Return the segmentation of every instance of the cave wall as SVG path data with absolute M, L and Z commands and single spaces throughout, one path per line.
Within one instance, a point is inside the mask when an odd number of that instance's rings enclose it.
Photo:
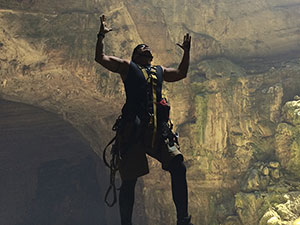
M 154 63 L 169 66 L 177 66 L 182 53 L 175 44 L 181 41 L 185 31 L 192 34 L 191 64 L 188 78 L 177 83 L 165 85 L 165 94 L 169 97 L 172 107 L 171 116 L 180 135 L 181 148 L 184 154 L 188 172 L 190 208 L 195 225 L 217 224 L 246 225 L 265 224 L 274 217 L 291 224 L 300 214 L 296 211 L 286 210 L 290 217 L 277 213 L 285 207 L 297 207 L 297 198 L 290 192 L 298 191 L 297 162 L 285 157 L 286 152 L 293 152 L 290 157 L 298 154 L 298 145 L 292 141 L 298 139 L 297 122 L 294 126 L 286 114 L 298 108 L 287 109 L 283 107 L 297 101 L 294 96 L 299 95 L 300 5 L 299 0 L 253 1 L 211 1 L 176 0 L 168 1 L 128 1 L 70 0 L 58 1 L 30 0 L 16 1 L 0 0 L 0 98 L 28 104 L 54 113 L 77 129 L 95 153 L 101 155 L 104 146 L 113 135 L 111 127 L 120 112 L 124 99 L 124 92 L 120 78 L 116 75 L 108 72 L 94 62 L 94 49 L 100 14 L 105 13 L 109 24 L 114 29 L 105 39 L 106 53 L 129 59 L 133 47 L 142 42 L 149 44 L 154 53 Z M 151 173 L 139 180 L 134 221 L 138 224 L 175 224 L 174 206 L 171 199 L 169 175 L 161 170 L 159 163 L 150 159 Z M 284 205 L 275 213 L 266 207 L 276 203 Z M 285 198 L 274 197 L 262 198 L 274 190 Z M 281 188 L 287 177 L 293 180 L 292 185 Z M 268 164 L 274 161 L 279 163 L 280 167 L 274 168 Z M 286 206 L 287 199 L 295 204 Z M 273 173 L 267 171 L 279 171 L 279 177 Z M 254 218 L 249 223 L 248 217 Z M 282 142 L 287 137 L 288 142 Z
M 1 198 L 0 223 L 9 225 L 56 224 L 88 224 L 92 225 L 119 224 L 118 218 L 109 216 L 111 212 L 107 211 L 103 199 L 108 183 L 106 181 L 108 175 L 104 169 L 101 161 L 82 137 L 71 125 L 52 113 L 24 104 L 1 100 L 0 123 L 1 128 L 0 133 L 1 171 L 0 169 L 1 184 L 0 188 Z

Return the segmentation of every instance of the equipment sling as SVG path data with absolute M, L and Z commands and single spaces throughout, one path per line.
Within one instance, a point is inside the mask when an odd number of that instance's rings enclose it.
M 151 67 L 149 74 L 146 69 L 138 65 L 139 69 L 143 72 L 145 79 L 148 85 L 151 85 L 152 89 L 152 112 L 148 112 L 150 117 L 149 124 L 151 126 L 153 126 L 152 146 L 153 148 L 154 146 L 156 133 L 157 131 L 157 96 L 156 89 L 158 81 L 156 74 L 157 74 L 157 70 L 156 67 Z M 148 96 L 147 96 L 148 98 L 150 97 Z M 149 100 L 148 103 L 149 105 Z

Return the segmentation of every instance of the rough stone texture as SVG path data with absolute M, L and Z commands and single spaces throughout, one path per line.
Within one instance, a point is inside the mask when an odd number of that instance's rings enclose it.
M 299 225 L 300 223 L 300 218 L 296 219 L 292 224 L 293 225 Z
M 36 224 L 72 224 L 76 225 L 85 224 L 94 225 L 116 223 L 119 218 L 111 217 L 102 200 L 107 184 L 103 179 L 107 177 L 107 173 L 103 169 L 103 164 L 77 131 L 70 124 L 53 114 L 31 106 L 0 100 L 0 143 L 1 165 L 0 175 L 1 179 L 0 194 L 1 198 L 0 211 L 0 224 L 12 225 L 17 224 L 23 225 Z
M 277 213 L 277 212 L 273 210 L 269 210 L 269 211 L 265 213 L 263 217 L 261 219 L 259 223 L 260 224 L 269 224 L 274 223 L 272 224 L 276 223 L 278 224 L 278 222 L 280 217 Z
M 300 167 L 300 160 L 299 162 L 300 154 L 300 127 L 298 122 L 299 118 L 298 112 L 300 109 L 299 101 L 289 101 L 283 106 L 282 113 L 283 122 L 278 125 L 276 135 L 276 155 L 278 159 L 280 159 L 282 165 L 288 172 L 293 174 L 297 178 L 299 177 Z
M 94 49 L 99 22 L 98 16 L 105 13 L 114 30 L 105 39 L 106 53 L 129 59 L 133 47 L 142 42 L 149 44 L 154 52 L 154 63 L 177 67 L 182 52 L 174 44 L 181 41 L 184 32 L 190 32 L 193 38 L 191 64 L 188 78 L 177 83 L 165 84 L 165 94 L 169 97 L 172 107 L 171 115 L 178 132 L 188 171 L 190 210 L 195 225 L 235 224 L 252 225 L 276 220 L 265 213 L 278 204 L 288 204 L 282 193 L 290 196 L 292 191 L 299 192 L 299 165 L 297 157 L 299 146 L 299 136 L 298 117 L 293 113 L 297 109 L 288 107 L 295 96 L 299 96 L 300 76 L 299 54 L 300 50 L 300 2 L 296 0 L 238 0 L 219 1 L 211 0 L 134 1 L 70 0 L 56 1 L 36 0 L 0 0 L 0 99 L 24 103 L 52 112 L 69 123 L 78 130 L 94 151 L 100 156 L 104 146 L 113 135 L 111 127 L 124 101 L 124 92 L 120 78 L 116 75 L 108 72 L 94 63 Z M 175 210 L 171 198 L 169 175 L 161 170 L 159 163 L 150 159 L 151 173 L 138 182 L 134 223 L 139 224 L 175 224 Z M 276 210 L 282 222 L 291 223 L 300 216 L 297 210 Z M 300 207 L 297 198 L 292 197 L 289 204 L 295 208 Z M 268 163 L 273 161 L 281 165 L 275 168 Z M 102 179 L 108 181 L 107 170 Z M 25 210 L 27 206 L 20 206 L 20 211 Z M 292 217 L 285 216 L 284 211 Z
M 296 101 L 290 101 L 286 103 L 285 104 L 282 109 L 283 117 L 284 121 L 291 124 L 296 126 L 299 125 L 300 125 L 300 100 Z
M 258 167 L 263 168 L 264 164 L 259 162 L 247 173 L 250 174 L 244 178 L 247 178 L 243 185 L 251 183 L 249 181 L 253 180 L 258 184 L 254 187 L 248 184 L 247 189 L 242 188 L 240 192 L 235 195 L 235 207 L 242 224 L 257 225 L 255 224 L 264 225 L 276 224 L 281 225 L 293 225 L 300 214 L 299 193 L 300 186 L 298 181 L 291 176 L 282 176 L 282 173 L 279 168 L 273 168 L 273 171 L 278 171 L 275 176 L 271 176 L 271 177 L 266 184 L 262 178 L 264 177 Z M 255 170 L 258 175 L 255 177 L 251 176 Z

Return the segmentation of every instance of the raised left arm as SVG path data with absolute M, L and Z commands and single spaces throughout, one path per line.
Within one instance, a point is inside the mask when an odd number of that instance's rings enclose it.
M 187 75 L 189 65 L 190 57 L 190 50 L 191 40 L 191 36 L 187 33 L 184 37 L 183 44 L 176 44 L 184 50 L 184 53 L 181 62 L 178 67 L 177 69 L 173 68 L 169 68 L 163 67 L 162 66 L 164 74 L 163 75 L 164 80 L 168 82 L 175 82 L 180 80 L 186 77 Z

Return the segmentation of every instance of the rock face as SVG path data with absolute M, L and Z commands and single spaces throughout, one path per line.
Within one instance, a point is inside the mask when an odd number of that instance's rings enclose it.
M 277 158 L 281 160 L 283 167 L 296 178 L 299 178 L 299 172 L 300 166 L 299 162 L 300 152 L 300 132 L 299 134 L 300 128 L 299 124 L 300 112 L 299 114 L 300 108 L 300 101 L 298 100 L 296 101 L 290 101 L 286 103 L 283 107 L 282 111 L 283 115 L 283 122 L 278 125 L 276 135 L 276 154 Z
M 18 119 L 9 125 L 15 128 L 2 130 L 1 154 L 10 156 L 11 160 L 0 157 L 0 163 L 7 171 L 17 165 L 18 160 L 25 159 L 27 163 L 20 164 L 20 168 L 26 172 L 22 178 L 15 169 L 10 170 L 11 181 L 6 177 L 0 194 L 16 189 L 19 198 L 7 194 L 6 202 L 12 202 L 7 209 L 1 211 L 2 224 L 32 224 L 33 218 L 42 219 L 47 208 L 49 212 L 48 217 L 52 218 L 57 211 L 61 212 L 60 219 L 50 224 L 84 224 L 114 225 L 119 223 L 117 207 L 110 211 L 103 206 L 102 200 L 109 176 L 101 161 L 99 165 L 90 162 L 98 159 L 93 152 L 100 156 L 105 145 L 113 135 L 111 127 L 124 101 L 124 91 L 119 77 L 105 70 L 94 62 L 94 50 L 100 14 L 105 13 L 113 30 L 105 39 L 106 53 L 124 58 L 130 58 L 133 47 L 140 43 L 148 43 L 154 51 L 154 63 L 175 67 L 180 60 L 181 54 L 175 43 L 181 40 L 185 32 L 191 33 L 193 39 L 189 77 L 182 81 L 165 85 L 165 92 L 172 105 L 171 116 L 180 135 L 181 148 L 184 154 L 188 172 L 190 210 L 195 225 L 236 225 L 295 224 L 300 216 L 298 195 L 300 190 L 299 176 L 300 164 L 299 158 L 300 138 L 299 108 L 300 66 L 300 4 L 299 0 L 253 1 L 241 0 L 221 1 L 209 0 L 136 1 L 68 0 L 59 1 L 33 0 L 0 0 L 0 110 L 1 124 L 6 124 L 8 112 L 4 110 L 8 104 L 25 104 L 45 110 L 61 119 L 57 124 L 71 124 L 72 128 L 60 132 L 60 126 L 53 126 L 47 136 L 54 136 L 53 143 L 64 144 L 63 137 L 72 137 L 71 146 L 53 156 L 37 147 L 46 145 L 38 142 L 19 157 L 13 147 L 15 142 L 10 137 L 16 137 L 18 147 L 24 145 L 21 139 L 29 136 L 25 132 L 15 136 L 24 126 L 19 121 L 26 121 L 31 124 L 41 113 L 30 113 L 26 120 L 21 116 L 23 107 L 17 108 Z M 175 224 L 175 210 L 171 197 L 169 175 L 162 171 L 158 162 L 150 160 L 151 174 L 140 179 L 137 187 L 134 220 L 135 224 Z M 95 181 L 97 177 L 106 182 L 101 188 Z M 54 192 L 59 195 L 50 202 L 46 201 Z M 18 188 L 18 184 L 24 184 L 27 195 Z M 87 213 L 86 209 L 93 206 L 98 213 L 92 212 Z M 51 123 L 50 116 L 45 116 L 44 124 Z M 29 156 L 37 158 L 32 164 L 28 162 Z M 14 213 L 19 214 L 14 220 L 9 220 Z M 92 187 L 88 192 L 82 183 Z M 32 142 L 41 137 L 30 136 Z M 57 190 L 54 183 L 62 184 Z M 62 175 L 54 179 L 53 173 Z M 72 182 L 76 183 L 78 189 L 72 186 Z M 74 134 L 75 128 L 81 135 Z M 36 126 L 34 132 L 42 127 Z
M 1 128 L 0 134 L 1 170 L 1 185 L 0 189 L 1 197 L 1 209 L 0 224 L 95 224 L 102 224 L 117 223 L 118 219 L 114 217 L 109 217 L 109 213 L 102 200 L 108 183 L 101 180 L 108 175 L 103 169 L 103 164 L 77 131 L 70 125 L 55 115 L 37 108 L 23 104 L 10 102 L 1 100 L 0 124 Z
M 211 212 L 215 209 L 215 214 L 203 224 L 217 223 L 223 221 L 225 215 L 221 213 L 220 201 L 228 211 L 224 214 L 231 214 L 230 210 L 237 212 L 241 221 L 236 224 L 257 224 L 267 209 L 261 208 L 261 204 L 271 205 L 276 202 L 267 203 L 261 195 L 254 194 L 250 192 L 268 193 L 272 190 L 268 186 L 273 186 L 272 182 L 283 179 L 281 173 L 293 172 L 295 175 L 299 162 L 296 157 L 298 142 L 296 138 L 300 128 L 284 123 L 286 115 L 280 111 L 286 100 L 297 94 L 296 88 L 299 84 L 299 66 L 293 67 L 284 67 L 258 75 L 238 75 L 243 68 L 232 67 L 232 73 L 226 76 L 226 69 L 222 68 L 223 59 L 219 59 L 220 70 L 215 66 L 210 70 L 203 66 L 212 64 L 211 60 L 201 62 L 201 70 L 206 71 L 206 77 L 210 77 L 214 74 L 220 74 L 225 73 L 225 75 L 209 79 L 190 74 L 190 104 L 186 110 L 189 120 L 185 120 L 177 126 L 184 144 L 183 151 L 189 156 L 187 164 L 191 166 L 188 171 L 192 187 L 199 185 L 206 187 L 211 191 L 215 190 L 215 196 L 218 190 L 240 190 L 236 198 L 235 209 L 231 209 L 225 205 L 225 201 L 232 193 L 223 192 L 224 196 L 219 199 L 211 198 L 209 203 L 217 208 L 207 210 Z M 194 215 L 201 215 L 196 221 L 200 224 L 201 218 L 207 213 L 203 209 L 198 199 L 194 201 L 191 197 L 193 204 L 197 205 Z M 191 190 L 193 196 L 201 196 L 203 191 L 198 187 Z M 250 196 L 261 203 L 253 204 L 241 196 Z M 280 131 L 283 125 L 293 127 L 292 132 Z M 284 189 L 284 194 L 298 187 L 298 185 Z M 251 213 L 246 215 L 239 213 L 239 209 L 244 213 Z M 174 98 L 180 101 L 180 97 L 176 97 L 174 92 Z M 175 112 L 181 111 L 175 107 Z M 293 103 L 288 101 L 287 106 Z M 253 221 L 248 219 L 253 217 Z M 259 208 L 262 212 L 258 213 Z M 282 111 L 285 112 L 285 106 Z M 276 163 L 271 161 L 280 161 Z

